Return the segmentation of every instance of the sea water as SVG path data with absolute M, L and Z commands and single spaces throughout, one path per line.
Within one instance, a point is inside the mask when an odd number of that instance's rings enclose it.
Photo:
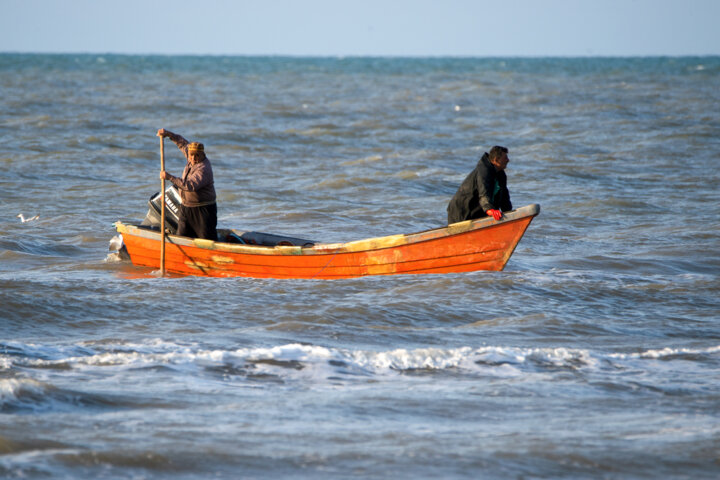
M 189 57 L 1 54 L 0 69 L 0 478 L 718 478 L 720 471 L 720 58 L 589 58 L 567 59 Z M 108 251 L 115 220 L 140 221 L 159 186 L 159 127 L 204 143 L 215 173 L 220 226 L 336 242 L 418 231 L 445 225 L 448 200 L 482 154 L 496 144 L 510 148 L 509 186 L 514 206 L 540 203 L 542 207 L 503 272 L 376 277 L 336 281 L 159 277 L 151 269 L 135 267 Z M 166 169 L 178 176 L 185 160 L 171 142 L 165 141 Z

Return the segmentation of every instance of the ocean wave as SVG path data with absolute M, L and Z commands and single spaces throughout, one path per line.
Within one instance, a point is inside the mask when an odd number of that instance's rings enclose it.
M 47 385 L 32 379 L 0 379 L 0 412 L 6 413 L 24 409 L 32 409 L 43 402 L 46 395 Z
M 497 346 L 442 348 L 435 347 L 378 351 L 344 349 L 302 344 L 241 348 L 233 350 L 200 348 L 196 345 L 180 345 L 160 340 L 142 344 L 122 343 L 102 343 L 77 345 L 60 348 L 34 345 L 0 344 L 0 371 L 18 367 L 40 369 L 62 369 L 115 368 L 130 369 L 163 367 L 177 370 L 194 369 L 253 374 L 296 375 L 326 378 L 340 375 L 380 377 L 418 371 L 437 372 L 453 370 L 474 374 L 512 376 L 552 369 L 586 369 L 627 368 L 631 362 L 650 360 L 677 360 L 716 363 L 720 358 L 720 345 L 706 348 L 677 348 L 669 347 L 626 353 L 604 353 L 585 349 L 560 347 L 530 348 Z M 10 382 L 4 386 L 6 392 L 22 387 L 31 393 L 39 388 L 35 383 L 19 384 Z
M 114 408 L 121 404 L 107 396 L 57 388 L 48 383 L 29 378 L 10 378 L 8 379 L 0 379 L 0 413 L 13 413 L 53 411 L 69 409 L 76 407 L 96 407 L 100 408 L 107 407 Z
M 609 354 L 609 358 L 626 359 L 656 359 L 665 360 L 685 358 L 686 359 L 694 359 L 706 356 L 711 356 L 716 354 L 720 354 L 720 346 L 717 346 L 704 349 L 674 348 L 667 347 L 662 349 L 653 349 L 642 352 L 632 353 L 627 354 L 623 353 Z
M 30 378 L 0 378 L 0 413 L 38 413 L 52 411 L 71 411 L 78 407 L 102 410 L 112 410 L 132 408 L 166 408 L 172 405 L 166 401 L 149 399 L 139 400 L 135 397 L 115 394 L 91 392 L 57 387 L 51 383 Z
M 15 254 L 19 258 L 26 256 L 51 257 L 75 257 L 80 255 L 84 252 L 80 247 L 73 245 L 61 244 L 53 240 L 50 240 L 46 237 L 38 238 L 26 234 L 24 239 L 20 240 L 9 239 L 0 242 L 0 251 L 6 250 Z

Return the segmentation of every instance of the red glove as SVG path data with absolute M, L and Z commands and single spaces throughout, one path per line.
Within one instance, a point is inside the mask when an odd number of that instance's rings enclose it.
M 491 209 L 486 211 L 487 216 L 493 217 L 496 221 L 501 219 L 502 218 L 502 214 L 501 210 L 497 209 Z

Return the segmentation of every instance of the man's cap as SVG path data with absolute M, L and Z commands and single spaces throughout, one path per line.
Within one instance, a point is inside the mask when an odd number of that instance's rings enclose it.
M 204 145 L 201 143 L 195 142 L 193 142 L 188 144 L 188 153 L 204 153 Z

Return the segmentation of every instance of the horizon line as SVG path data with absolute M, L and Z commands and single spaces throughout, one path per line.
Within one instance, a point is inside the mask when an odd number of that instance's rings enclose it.
M 595 58 L 616 59 L 657 58 L 701 58 L 720 57 L 720 54 L 556 54 L 540 55 L 536 54 L 480 55 L 436 54 L 421 55 L 417 54 L 294 54 L 284 53 L 144 53 L 75 51 L 60 52 L 46 51 L 0 51 L 0 55 L 59 55 L 105 56 L 148 57 L 222 57 L 255 58 L 337 59 L 341 60 L 347 58 L 354 59 L 368 58 L 383 59 L 439 59 L 443 58 L 462 59 L 581 59 Z

